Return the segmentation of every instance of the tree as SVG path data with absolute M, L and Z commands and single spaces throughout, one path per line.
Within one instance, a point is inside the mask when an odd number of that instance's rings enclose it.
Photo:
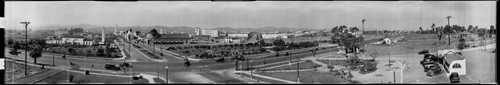
M 459 49 L 457 50 L 463 50 L 464 49 L 466 45 L 465 42 L 461 42 L 459 43 L 457 48 Z
M 364 19 L 362 19 L 362 29 L 364 33 L 364 23 L 367 21 Z
M 423 31 L 422 27 L 419 27 L 420 33 L 423 33 Z
M 34 47 L 32 51 L 31 49 L 30 56 L 32 58 L 34 58 L 34 63 L 37 64 L 37 58 L 40 58 L 42 54 L 42 50 L 41 46 L 38 46 L 38 45 Z
M 469 25 L 467 29 L 468 32 L 473 32 L 473 28 L 475 28 L 471 25 Z
M 436 31 L 434 27 L 435 27 L 435 23 L 432 23 L 431 27 L 434 34 L 435 32 Z
M 258 44 L 261 46 L 265 46 L 265 44 L 266 44 L 264 40 L 260 39 L 262 40 L 258 40 Z
M 496 28 L 495 30 L 493 25 L 491 25 L 490 28 L 489 32 L 490 31 L 489 33 L 492 34 L 496 34 Z
M 460 38 L 459 41 L 460 42 L 465 42 L 465 39 L 464 38 Z
M 136 31 L 136 34 L 139 35 L 140 35 L 141 32 L 140 31 Z
M 360 30 L 356 27 L 351 27 L 350 30 L 351 32 L 355 32 Z
M 273 44 L 273 45 L 278 46 L 284 46 L 285 44 L 285 43 L 282 39 L 278 39 L 274 41 Z
M 22 52 L 18 52 L 17 48 L 12 48 L 9 53 L 14 56 L 17 57 L 19 56 L 16 56 Z
M 476 33 L 477 33 L 478 29 L 479 30 L 478 26 L 476 26 L 473 28 L 473 32 Z
M 152 29 L 150 32 L 153 36 L 154 37 L 156 38 L 159 37 L 159 34 L 156 29 Z

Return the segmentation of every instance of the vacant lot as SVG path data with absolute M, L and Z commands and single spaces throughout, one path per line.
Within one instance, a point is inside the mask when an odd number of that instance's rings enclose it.
M 97 83 L 114 84 L 130 84 L 130 77 L 120 77 L 110 76 L 92 75 L 86 75 L 79 73 L 68 72 L 71 73 L 69 74 L 74 76 L 73 80 L 71 83 L 83 84 L 88 83 Z M 36 83 L 58 84 L 59 83 L 66 83 L 67 77 L 67 72 L 62 72 L 53 76 Z M 138 80 L 132 80 L 132 83 L 137 84 L 144 84 L 148 83 L 148 80 L 146 79 L 142 79 Z
M 17 61 L 16 62 L 18 63 L 14 64 L 15 69 L 12 67 L 13 63 L 13 61 L 5 61 L 5 65 L 4 63 L 5 69 L 5 79 L 3 80 L 7 81 L 10 81 L 11 80 L 13 75 L 12 74 L 14 71 L 15 79 L 17 79 L 23 77 L 25 77 L 24 73 L 25 67 L 24 63 Z M 30 75 L 45 71 L 49 70 L 47 69 L 41 69 L 41 67 L 32 66 L 28 65 L 28 75 Z
M 324 84 L 344 84 L 348 82 L 334 75 L 334 73 L 326 72 L 328 73 L 318 72 L 300 72 L 299 78 L 300 76 L 300 81 L 303 83 L 307 83 L 318 82 Z M 260 75 L 263 75 L 276 78 L 283 79 L 291 81 L 297 81 L 297 73 L 295 72 L 274 72 L 270 73 L 260 73 Z

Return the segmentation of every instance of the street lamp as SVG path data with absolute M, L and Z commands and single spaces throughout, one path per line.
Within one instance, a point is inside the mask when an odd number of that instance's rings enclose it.
M 166 84 L 168 84 L 168 66 L 164 67 L 166 68 Z
M 54 67 L 55 65 L 55 60 L 54 62 L 55 58 L 54 60 L 56 54 L 55 53 L 56 53 L 55 49 L 52 49 L 53 53 L 54 53 L 52 58 L 52 63 Z
M 28 66 L 27 65 L 27 59 L 28 53 L 27 55 L 28 51 L 27 53 L 28 48 L 27 50 L 28 43 L 26 42 L 28 42 L 27 35 L 28 37 L 27 30 L 27 26 L 31 23 L 29 22 L 20 22 L 20 24 L 24 24 L 25 26 L 25 45 L 26 43 L 25 48 L 25 62 L 24 60 L 25 64 L 25 76 L 27 76 L 28 75 L 27 70 Z
M 300 59 L 298 55 L 296 58 L 297 58 L 297 83 L 300 83 L 299 70 L 300 69 L 299 66 Z M 290 55 L 291 57 L 291 52 Z

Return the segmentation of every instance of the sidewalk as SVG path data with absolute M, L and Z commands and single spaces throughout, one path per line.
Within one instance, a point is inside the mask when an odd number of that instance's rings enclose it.
M 64 55 L 64 54 L 50 53 L 44 52 L 43 51 L 42 56 L 57 57 L 60 57 Z M 80 56 L 70 55 L 66 55 L 66 58 L 73 59 L 83 60 L 86 56 Z M 89 57 L 91 56 L 87 57 L 87 59 L 102 60 L 109 60 L 120 59 L 118 58 L 106 58 L 94 57 L 96 56 L 92 57 Z M 21 49 L 18 49 L 18 52 L 22 52 L 23 53 L 19 54 L 23 56 L 25 51 Z M 10 50 L 10 48 L 6 48 L 5 52 L 9 52 Z M 28 50 L 28 54 L 30 53 Z M 55 54 L 55 56 L 53 55 Z

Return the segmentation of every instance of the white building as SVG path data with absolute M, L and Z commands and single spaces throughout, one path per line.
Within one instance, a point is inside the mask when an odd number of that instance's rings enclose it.
M 224 38 L 223 41 L 225 43 L 241 43 L 241 40 L 237 38 Z
M 284 34 L 262 34 L 262 38 L 266 39 L 273 38 L 286 38 L 284 39 L 288 38 L 288 35 Z
M 88 40 L 83 38 L 63 38 L 61 39 L 46 40 L 47 45 L 48 44 L 73 44 L 88 45 L 94 45 L 95 43 L 96 42 L 92 40 Z
M 195 30 L 195 34 L 198 35 L 209 35 L 211 37 L 218 37 L 219 35 L 219 34 L 218 30 L 210 30 L 197 28 Z
M 248 37 L 248 34 L 242 33 L 237 33 L 233 34 L 228 34 L 228 37 Z

